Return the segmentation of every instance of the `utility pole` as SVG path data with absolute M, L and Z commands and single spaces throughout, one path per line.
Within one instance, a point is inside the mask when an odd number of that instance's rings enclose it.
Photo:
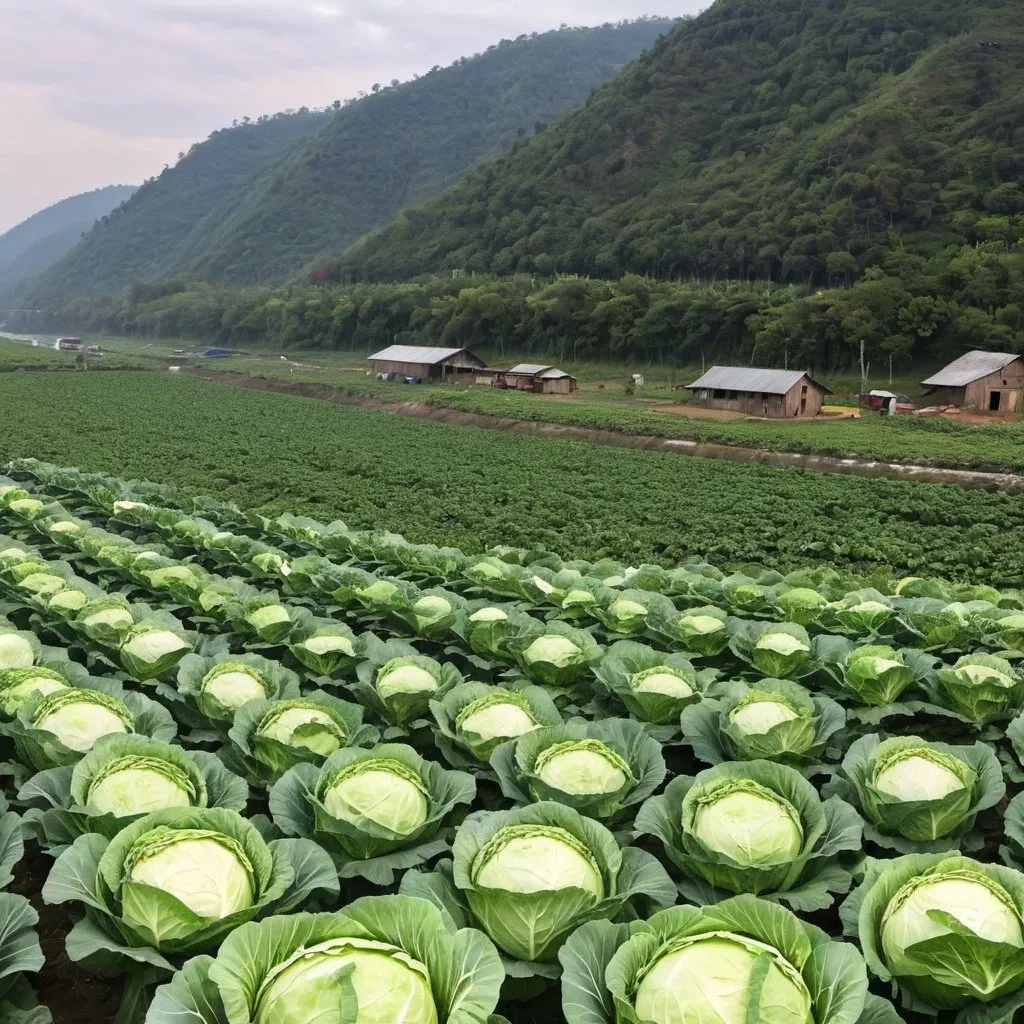
M 865 342 L 863 338 L 860 341 L 860 351 L 859 356 L 861 376 L 861 393 L 866 393 L 867 377 L 867 373 L 865 365 Z
M 892 368 L 893 356 L 890 351 L 889 360 L 889 384 L 891 388 L 893 382 L 892 377 Z

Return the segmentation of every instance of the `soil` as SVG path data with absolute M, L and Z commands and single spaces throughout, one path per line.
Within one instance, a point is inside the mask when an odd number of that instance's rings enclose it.
M 804 454 L 629 434 L 548 422 L 511 420 L 416 402 L 390 403 L 344 391 L 328 385 L 260 379 L 241 373 L 184 367 L 181 372 L 193 377 L 254 390 L 267 391 L 315 399 L 341 405 L 355 406 L 452 425 L 472 426 L 533 436 L 555 437 L 612 446 L 739 462 L 754 462 L 781 468 L 795 468 L 832 474 L 951 485 L 1017 494 L 1024 494 L 1024 476 L 1007 473 L 967 470 L 813 454 Z
M 42 902 L 40 892 L 54 861 L 32 844 L 27 844 L 25 856 L 14 870 L 15 878 L 9 889 L 28 898 L 41 917 L 37 928 L 46 962 L 41 973 L 33 979 L 40 1001 L 50 1009 L 55 1024 L 112 1024 L 121 999 L 122 983 L 120 979 L 106 979 L 86 972 L 67 958 L 64 939 L 75 921 L 64 905 L 51 906 Z

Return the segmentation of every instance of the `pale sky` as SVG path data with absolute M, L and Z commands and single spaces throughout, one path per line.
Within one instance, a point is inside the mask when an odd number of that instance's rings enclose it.
M 177 153 L 235 119 L 304 106 L 322 106 L 364 90 L 482 50 L 501 39 L 569 25 L 594 25 L 650 13 L 673 16 L 696 13 L 708 0 L 0 0 L 0 233 L 40 209 L 67 196 L 110 184 L 137 184 L 175 161 Z

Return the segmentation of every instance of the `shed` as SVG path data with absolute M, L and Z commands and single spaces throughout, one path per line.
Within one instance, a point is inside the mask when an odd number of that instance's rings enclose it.
M 544 394 L 569 394 L 576 390 L 577 384 L 576 379 L 565 371 L 548 365 L 523 363 L 517 365 L 506 371 L 498 371 L 495 380 L 496 385 Z
M 367 357 L 377 373 L 392 373 L 407 377 L 420 377 L 424 379 L 442 379 L 447 376 L 452 377 L 484 368 L 485 363 L 466 348 L 449 348 L 393 345 Z
M 967 353 L 955 360 L 940 371 L 922 382 L 936 404 L 956 406 L 980 411 L 1019 413 L 1024 407 L 1024 358 L 1017 354 L 975 350 Z
M 772 418 L 786 418 L 804 416 L 815 416 L 819 413 L 825 396 L 833 393 L 829 389 L 812 378 L 808 372 L 758 368 L 714 366 L 686 388 L 693 391 L 693 403 L 702 407 Z

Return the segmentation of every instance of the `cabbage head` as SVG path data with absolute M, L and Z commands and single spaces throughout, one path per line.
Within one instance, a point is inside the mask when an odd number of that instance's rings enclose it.
M 40 771 L 50 768 L 76 764 L 103 736 L 137 734 L 165 741 L 171 741 L 176 733 L 175 721 L 164 707 L 140 694 L 123 690 L 118 684 L 102 679 L 90 679 L 90 688 L 75 686 L 57 690 L 46 695 L 35 694 L 27 698 L 12 720 L 0 726 L 0 732 L 13 739 L 20 761 Z
M 687 877 L 680 890 L 694 902 L 705 903 L 732 893 L 766 894 L 804 910 L 827 908 L 833 901 L 832 893 L 849 885 L 849 876 L 838 863 L 839 855 L 861 847 L 861 821 L 853 808 L 836 797 L 823 802 L 815 789 L 797 770 L 765 760 L 722 763 L 693 777 L 675 777 L 662 795 L 648 799 L 637 816 L 635 830 L 659 837 L 669 858 Z
M 595 818 L 611 820 L 622 816 L 652 793 L 664 779 L 666 770 L 660 744 L 648 734 L 641 723 L 627 719 L 609 719 L 593 722 L 574 720 L 528 732 L 515 741 L 497 748 L 490 757 L 505 796 L 519 803 L 538 801 L 556 801 Z
M 363 710 L 361 706 L 341 700 L 327 693 L 315 691 L 304 697 L 277 701 L 255 700 L 246 704 L 236 712 L 229 734 L 233 749 L 224 755 L 227 762 L 236 765 L 241 772 L 259 783 L 268 784 L 276 780 L 295 764 L 305 762 L 321 764 L 338 749 L 348 746 L 365 746 L 375 743 L 379 736 L 378 729 L 363 724 Z
M 891 846 L 904 852 L 921 851 L 921 844 L 934 844 L 927 849 L 955 849 L 973 827 L 977 813 L 998 804 L 1005 792 L 1001 766 L 990 745 L 980 742 L 970 746 L 951 746 L 912 736 L 893 737 L 883 740 L 873 734 L 854 741 L 844 759 L 842 771 L 850 786 L 842 792 L 856 804 L 868 823 L 867 836 L 881 846 Z
M 120 657 L 123 666 L 130 676 L 140 681 L 154 679 L 171 670 L 191 649 L 191 644 L 179 629 L 153 622 L 141 622 L 129 630 L 120 646 Z
M 1014 651 L 1024 651 L 1024 613 L 1016 612 L 1005 616 L 997 620 L 993 625 L 1003 646 Z
M 36 775 L 21 788 L 19 798 L 31 806 L 25 815 L 25 825 L 53 855 L 85 833 L 97 833 L 112 839 L 125 825 L 146 814 L 165 809 L 213 806 L 242 812 L 248 800 L 248 787 L 244 780 L 228 771 L 217 756 L 203 751 L 185 751 L 181 747 L 144 736 L 115 734 L 100 738 L 76 765 L 48 769 Z
M 562 805 L 544 802 L 510 811 L 477 812 L 469 816 L 458 831 L 452 851 L 453 861 L 427 877 L 411 871 L 403 878 L 402 891 L 412 895 L 434 893 L 441 903 L 483 930 L 507 956 L 529 963 L 552 963 L 566 937 L 584 921 L 612 917 L 622 912 L 628 901 L 642 895 L 659 905 L 669 905 L 675 898 L 674 886 L 657 861 L 643 850 L 619 848 L 611 833 L 598 823 Z
M 401 641 L 392 640 L 384 644 L 357 667 L 357 679 L 352 686 L 353 693 L 369 710 L 396 728 L 405 729 L 424 718 L 428 714 L 431 701 L 440 699 L 454 686 L 464 681 L 456 666 L 448 662 L 443 663 L 417 653 L 412 646 Z
M 532 682 L 569 692 L 579 689 L 590 668 L 601 658 L 602 650 L 589 632 L 575 628 L 560 620 L 552 620 L 543 624 L 543 632 L 529 634 L 516 638 L 510 645 L 521 670 Z
M 811 648 L 810 639 L 804 627 L 794 623 L 779 623 L 770 625 L 754 638 L 751 656 L 754 665 L 764 676 L 772 678 L 791 678 L 804 674 L 811 661 Z
M 914 681 L 912 670 L 906 663 L 902 654 L 890 646 L 882 645 L 868 645 L 856 648 L 847 655 L 841 667 L 843 685 L 860 703 L 872 706 L 882 706 L 894 703 Z
M 293 627 L 291 611 L 274 596 L 261 596 L 250 600 L 245 604 L 242 617 L 245 625 L 261 640 L 267 643 L 274 644 L 285 642 Z
M 45 696 L 70 687 L 70 683 L 66 676 L 55 669 L 40 665 L 28 668 L 10 669 L 0 669 L 0 708 L 5 718 L 11 718 L 34 695 Z
M 840 631 L 856 636 L 873 636 L 884 630 L 893 620 L 896 613 L 891 599 L 875 590 L 863 590 L 850 593 L 829 605 L 827 615 L 829 620 L 835 620 Z
M 651 613 L 649 623 L 653 631 L 679 645 L 693 658 L 716 656 L 728 646 L 730 637 L 726 624 L 727 612 L 715 606 L 702 606 L 662 615 L 656 611 Z
M 111 595 L 90 601 L 82 607 L 73 621 L 75 628 L 94 641 L 109 647 L 119 647 L 134 625 L 134 617 L 128 601 L 122 595 Z
M 935 698 L 937 703 L 962 715 L 978 725 L 983 725 L 1012 718 L 1024 707 L 1024 680 L 1015 668 L 1006 660 L 992 654 L 978 653 L 963 656 L 954 665 L 941 667 L 935 674 Z
M 680 720 L 684 740 L 701 760 L 711 764 L 729 761 L 769 760 L 803 769 L 822 761 L 828 743 L 845 724 L 846 716 L 842 707 L 828 697 L 812 694 L 798 684 L 788 680 L 762 679 L 750 684 L 735 682 L 719 689 L 721 695 L 684 708 Z
M 708 907 L 677 906 L 656 913 L 648 919 L 618 924 L 607 921 L 588 922 L 571 936 L 561 952 L 563 1011 L 567 1024 L 618 1024 L 625 1021 L 641 1021 L 645 1024 L 804 1024 L 847 1024 L 861 1020 L 898 1024 L 899 1019 L 883 1001 L 869 994 L 864 960 L 853 947 L 834 940 L 784 908 L 749 895 L 739 895 Z
M 478 768 L 488 765 L 491 754 L 501 744 L 543 727 L 559 724 L 562 719 L 550 696 L 543 688 L 528 686 L 518 689 L 509 689 L 473 682 L 456 685 L 439 700 L 431 701 L 430 708 L 438 729 L 435 740 L 448 763 L 457 768 Z
M 647 617 L 656 611 L 662 616 L 670 615 L 674 610 L 672 602 L 662 595 L 647 591 L 630 589 L 622 591 L 604 587 L 601 600 L 590 608 L 591 612 L 610 634 L 638 634 L 647 631 Z
M 269 803 L 274 823 L 287 835 L 313 839 L 331 854 L 342 877 L 364 877 L 381 885 L 390 885 L 395 869 L 414 865 L 447 849 L 445 821 L 456 806 L 471 803 L 476 791 L 473 777 L 424 759 L 410 747 L 402 744 L 382 744 L 368 749 L 342 748 L 331 755 L 321 767 L 303 762 L 292 767 L 270 788 Z
M 827 599 L 815 590 L 805 587 L 793 587 L 779 594 L 776 601 L 786 620 L 801 625 L 806 626 L 816 622 L 827 604 Z
M 636 719 L 658 725 L 675 725 L 683 708 L 701 700 L 708 674 L 698 674 L 686 655 L 664 653 L 634 641 L 623 640 L 606 649 L 594 672 L 599 687 L 620 704 Z
M 39 643 L 33 634 L 10 630 L 4 630 L 4 619 L 0 624 L 0 670 L 30 668 L 34 663 Z
M 1009 1021 L 1024 1002 L 1024 875 L 1009 868 L 942 853 L 908 855 L 884 861 L 869 860 L 862 883 L 843 905 L 842 917 L 847 934 L 857 936 L 871 973 L 883 981 L 894 981 L 908 1007 L 928 1013 L 969 1007 L 977 1021 Z
M 149 1024 L 170 1024 L 185 1019 L 212 1024 L 228 1024 L 224 1006 L 230 1007 L 234 1019 L 260 1024 L 444 1024 L 484 1024 L 497 1005 L 505 970 L 493 945 L 479 930 L 457 927 L 450 917 L 430 902 L 399 894 L 361 898 L 332 913 L 290 915 L 241 926 L 226 939 L 215 959 L 197 957 L 157 993 L 148 1015 Z
M 280 840 L 267 843 L 253 824 L 234 811 L 210 807 L 162 809 L 135 820 L 110 839 L 94 834 L 80 836 L 57 860 L 44 887 L 44 898 L 48 903 L 77 902 L 85 905 L 86 917 L 74 930 L 68 953 L 83 959 L 103 952 L 132 957 L 129 947 L 147 947 L 167 955 L 212 951 L 235 927 L 260 915 L 295 906 L 315 890 L 337 896 L 338 883 L 327 855 L 312 843 Z
M 233 722 L 237 713 L 250 702 L 298 699 L 300 695 L 298 676 L 278 662 L 252 654 L 212 656 L 189 655 L 182 659 L 177 671 L 177 689 L 167 694 L 184 701 L 209 722 L 221 726 Z
M 293 614 L 297 626 L 289 639 L 288 649 L 301 665 L 315 675 L 329 677 L 337 674 L 355 663 L 359 656 L 359 641 L 349 627 L 330 619 L 318 619 L 305 613 L 305 609 L 296 609 Z

